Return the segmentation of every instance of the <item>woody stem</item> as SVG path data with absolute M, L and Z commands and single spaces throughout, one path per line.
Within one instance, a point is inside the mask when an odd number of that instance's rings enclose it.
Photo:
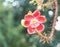
M 53 37 L 55 29 L 56 22 L 58 14 L 58 0 L 54 0 L 55 4 L 55 8 L 56 6 L 55 10 L 55 14 L 52 26 L 52 29 L 49 37 L 45 36 L 41 33 L 38 33 L 38 35 L 44 39 L 46 40 L 44 41 L 51 41 L 49 40 Z
M 55 13 L 54 20 L 52 25 L 52 29 L 50 34 L 50 38 L 53 37 L 53 36 L 55 29 L 56 22 L 58 14 L 58 0 L 53 0 L 55 1 L 55 5 L 56 9 L 55 7 Z

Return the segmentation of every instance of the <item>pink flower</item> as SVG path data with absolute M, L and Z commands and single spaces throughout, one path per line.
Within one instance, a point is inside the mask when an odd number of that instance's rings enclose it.
M 39 32 L 39 33 L 43 31 L 45 27 L 42 23 L 46 22 L 46 17 L 42 15 L 40 15 L 40 11 L 39 10 L 35 10 L 32 14 L 27 14 L 25 15 L 23 20 L 21 21 L 23 25 L 23 26 L 29 28 L 27 30 L 29 34 L 33 34 L 37 32 Z

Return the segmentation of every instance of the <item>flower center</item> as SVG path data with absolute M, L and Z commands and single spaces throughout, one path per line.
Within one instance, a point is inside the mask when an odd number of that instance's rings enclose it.
M 36 19 L 32 19 L 34 20 L 31 20 L 30 24 L 33 24 L 39 21 Z

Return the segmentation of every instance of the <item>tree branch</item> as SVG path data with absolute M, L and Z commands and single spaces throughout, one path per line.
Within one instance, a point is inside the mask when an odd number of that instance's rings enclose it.
M 55 10 L 55 14 L 52 26 L 52 30 L 51 31 L 50 36 L 48 36 L 48 37 L 42 34 L 43 33 L 38 33 L 39 36 L 43 38 L 41 39 L 45 39 L 43 40 L 47 42 L 49 41 L 53 38 L 55 29 L 56 22 L 58 14 L 58 0 L 53 0 L 55 3 L 55 8 L 56 6 Z
M 58 14 L 58 0 L 53 0 L 55 1 L 55 5 L 56 9 L 55 7 L 55 13 L 54 20 L 52 26 L 52 30 L 50 34 L 50 38 L 53 37 L 53 36 L 55 29 L 56 22 Z

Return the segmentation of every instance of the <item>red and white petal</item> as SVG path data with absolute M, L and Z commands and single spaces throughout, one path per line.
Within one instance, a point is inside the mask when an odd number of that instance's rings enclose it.
M 34 18 L 33 17 L 32 15 L 28 15 L 28 14 L 24 16 L 24 19 L 28 21 L 29 21 Z
M 24 24 L 27 28 L 30 24 L 30 21 L 24 21 Z
M 46 22 L 46 17 L 44 16 L 41 16 L 37 17 L 37 20 L 41 22 L 42 23 Z
M 37 32 L 42 32 L 44 30 L 45 26 L 42 24 L 41 24 L 36 28 Z
M 40 16 L 40 11 L 39 10 L 35 10 L 33 14 L 34 17 L 36 17 Z
M 34 34 L 35 33 L 34 29 L 35 31 L 35 28 L 28 27 L 27 32 L 28 30 L 28 34 Z
M 31 24 L 30 23 L 29 21 L 25 21 L 23 18 L 21 21 L 21 25 L 25 27 L 27 27 Z

